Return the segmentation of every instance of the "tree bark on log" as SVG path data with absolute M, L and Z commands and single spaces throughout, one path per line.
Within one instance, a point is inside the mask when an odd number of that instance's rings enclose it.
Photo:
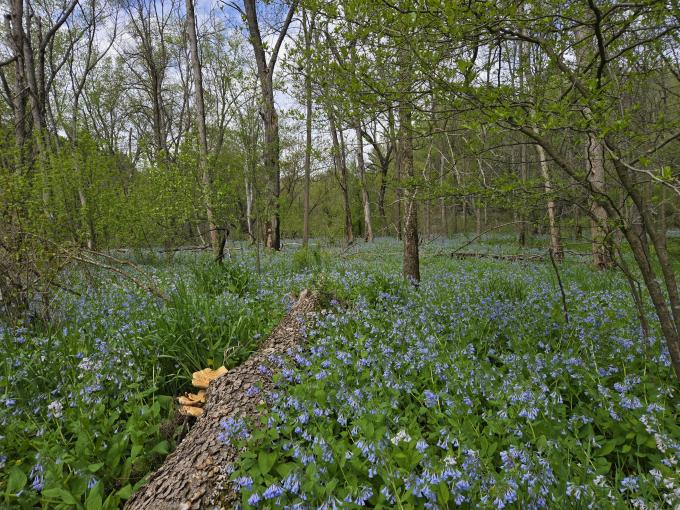
M 487 253 L 465 252 L 452 252 L 450 256 L 458 259 L 473 258 L 489 258 L 497 260 L 518 261 L 544 261 L 546 256 L 538 254 L 533 255 L 523 254 L 495 254 Z
M 319 295 L 305 290 L 292 308 L 257 351 L 242 364 L 209 384 L 204 412 L 176 450 L 168 456 L 164 463 L 149 479 L 148 483 L 132 496 L 124 507 L 129 510 L 190 510 L 206 508 L 221 508 L 230 491 L 228 486 L 229 468 L 238 457 L 239 450 L 220 441 L 219 436 L 223 431 L 220 423 L 227 418 L 256 418 L 259 414 L 260 402 L 269 395 L 273 387 L 271 373 L 279 368 L 275 360 L 304 341 L 304 320 L 319 307 Z M 262 392 L 250 397 L 246 391 L 254 385 L 260 385 Z M 260 370 L 261 364 L 270 369 L 264 373 Z

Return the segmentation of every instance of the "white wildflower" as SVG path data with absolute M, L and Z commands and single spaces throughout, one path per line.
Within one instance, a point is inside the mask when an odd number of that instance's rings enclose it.
M 606 479 L 603 475 L 599 475 L 595 477 L 593 481 L 595 485 L 601 487 L 605 487 L 607 484 Z
M 665 453 L 666 451 L 666 446 L 664 442 L 663 437 L 658 433 L 654 435 L 654 437 L 656 442 L 657 448 L 661 453 Z
M 405 430 L 401 429 L 395 436 L 391 438 L 391 442 L 395 445 L 397 445 L 401 442 L 404 441 L 408 442 L 412 439 Z
M 63 413 L 63 405 L 57 400 L 56 400 L 52 402 L 47 406 L 48 412 L 48 414 L 52 417 L 57 418 L 61 418 Z

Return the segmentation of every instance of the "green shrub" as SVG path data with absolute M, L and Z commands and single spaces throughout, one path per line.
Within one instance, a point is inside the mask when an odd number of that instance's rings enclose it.
M 307 270 L 318 271 L 327 265 L 327 255 L 317 247 L 302 247 L 295 252 L 292 259 L 292 270 L 295 272 L 301 272 Z
M 492 277 L 485 279 L 480 288 L 480 293 L 484 295 L 492 295 L 508 301 L 518 302 L 526 299 L 527 295 L 527 283 L 510 275 L 504 275 L 494 274 Z
M 225 292 L 229 292 L 242 297 L 248 291 L 251 281 L 251 275 L 250 270 L 243 266 L 236 263 L 230 263 L 218 264 L 212 261 L 196 264 L 191 267 L 191 272 L 195 286 L 195 290 L 200 293 L 211 296 L 216 296 Z

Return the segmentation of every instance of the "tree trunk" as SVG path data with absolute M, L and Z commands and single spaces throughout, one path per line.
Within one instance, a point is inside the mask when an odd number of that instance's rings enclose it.
M 310 205 L 311 156 L 312 148 L 312 93 L 311 70 L 310 62 L 307 62 L 307 68 L 305 76 L 306 129 L 306 137 L 304 167 L 303 223 L 303 246 L 308 247 L 310 226 L 309 227 Z M 311 51 L 312 33 L 314 29 L 314 18 L 309 19 L 309 11 L 303 10 L 303 26 L 305 42 L 305 48 L 308 56 Z
M 573 207 L 575 208 L 574 215 L 574 240 L 579 240 L 583 239 L 583 229 L 581 223 L 581 208 L 577 205 Z
M 527 245 L 529 229 L 528 218 L 522 202 L 520 202 L 520 206 L 519 217 L 520 221 L 518 225 L 519 231 L 518 238 L 518 242 L 521 247 L 525 247 Z M 528 57 L 524 41 L 520 40 L 518 44 L 519 46 L 519 88 L 520 92 L 524 93 L 525 72 L 528 62 Z M 528 178 L 527 144 L 522 143 L 520 147 L 520 178 L 523 187 L 526 187 L 526 182 Z
M 281 246 L 280 235 L 280 206 L 279 202 L 280 194 L 280 163 L 279 159 L 280 147 L 278 115 L 275 109 L 272 84 L 270 82 L 263 93 L 267 98 L 264 107 L 264 135 L 265 151 L 264 162 L 265 170 L 269 178 L 270 190 L 268 205 L 270 213 L 269 226 L 270 224 L 271 234 L 268 238 L 268 243 L 267 247 L 275 250 L 279 250 Z
M 344 148 L 340 143 L 336 121 L 334 115 L 329 110 L 328 115 L 333 147 L 333 156 L 336 174 L 340 174 L 339 182 L 342 194 L 343 201 L 344 215 L 345 220 L 344 231 L 345 240 L 348 245 L 353 242 L 353 234 L 351 212 L 351 207 L 349 195 L 347 172 L 344 155 Z
M 392 138 L 395 149 L 395 181 L 396 185 L 395 189 L 396 195 L 396 228 L 398 240 L 402 240 L 402 236 L 403 232 L 402 227 L 402 191 L 400 182 L 402 173 L 402 160 L 403 156 L 402 151 L 401 141 L 394 132 L 394 116 L 391 108 L 388 113 L 390 136 Z
M 21 169 L 26 161 L 26 148 L 27 132 L 26 121 L 27 93 L 28 87 L 25 76 L 25 69 L 23 48 L 25 35 L 23 28 L 23 0 L 11 0 L 11 14 L 5 18 L 7 26 L 7 33 L 11 36 L 9 40 L 15 59 L 14 65 L 15 73 L 15 89 L 12 96 L 12 100 L 15 140 L 18 152 L 17 157 L 18 163 L 17 170 Z
M 671 357 L 671 362 L 677 378 L 680 380 L 680 294 L 674 269 L 667 249 L 665 233 L 661 233 L 652 213 L 651 204 L 636 186 L 629 174 L 629 170 L 619 159 L 614 159 L 613 163 L 618 177 L 624 189 L 630 196 L 640 216 L 643 233 L 639 236 L 623 222 L 622 230 L 633 252 L 660 321 L 660 325 Z M 656 271 L 652 263 L 652 256 L 646 244 L 646 236 L 649 236 L 653 246 L 656 260 L 659 266 L 667 295 L 667 301 L 656 276 Z M 610 148 L 615 149 L 614 144 L 609 144 Z M 620 152 L 613 150 L 616 154 Z
M 431 204 L 430 200 L 426 200 L 424 204 L 425 212 L 424 211 L 425 217 L 425 237 L 428 241 L 431 239 Z
M 467 197 L 463 197 L 462 200 L 462 209 L 463 223 L 462 221 L 463 229 L 463 233 L 467 233 L 468 211 L 468 201 Z
M 416 192 L 415 187 L 411 185 L 412 189 L 406 191 L 403 244 L 403 275 L 415 285 L 420 282 L 418 226 Z M 413 142 L 412 137 L 412 113 L 409 105 L 401 104 L 399 110 L 399 152 L 400 168 L 408 178 L 414 178 Z
M 248 234 L 252 241 L 256 240 L 255 239 L 255 233 L 253 227 L 253 185 L 251 181 L 248 176 L 248 169 L 246 168 L 245 184 L 246 198 L 246 218 Z
M 544 183 L 544 188 L 546 193 L 549 197 L 547 204 L 547 210 L 549 223 L 550 239 L 550 248 L 556 260 L 561 261 L 565 258 L 561 240 L 561 233 L 559 224 L 557 218 L 557 206 L 552 194 L 553 190 L 549 172 L 548 164 L 544 149 L 539 144 L 535 145 L 539 158 L 540 168 Z
M 364 150 L 361 126 L 358 124 L 355 130 L 355 134 L 357 138 L 357 166 L 359 174 L 359 178 L 361 187 L 361 193 L 363 208 L 364 218 L 365 234 L 364 238 L 366 242 L 373 242 L 373 235 L 369 196 L 366 183 L 365 170 Z
M 297 5 L 296 0 L 291 3 L 287 16 L 280 31 L 279 36 L 272 50 L 269 62 L 267 60 L 257 17 L 256 0 L 244 0 L 244 5 L 250 40 L 255 56 L 262 100 L 262 115 L 264 126 L 264 167 L 270 183 L 270 193 L 268 207 L 270 215 L 268 241 L 268 247 L 278 251 L 281 247 L 280 230 L 280 143 L 278 117 L 275 106 L 273 87 L 273 75 L 279 51 Z
M 608 214 L 604 206 L 600 203 L 606 191 L 605 172 L 605 158 L 603 141 L 591 132 L 588 136 L 586 152 L 587 168 L 587 176 L 592 192 L 590 196 L 591 236 L 593 263 L 597 269 L 609 269 L 613 263 L 606 245 L 609 233 Z M 594 46 L 593 35 L 588 25 L 583 25 L 576 28 L 576 37 L 584 42 L 575 48 L 576 60 L 579 68 L 584 68 L 589 65 Z M 583 111 L 587 119 L 591 114 L 591 110 L 586 106 Z
M 260 402 L 268 400 L 274 388 L 271 374 L 281 368 L 271 359 L 285 356 L 289 350 L 298 347 L 304 340 L 302 324 L 319 305 L 318 296 L 305 290 L 297 302 L 258 350 L 241 365 L 231 370 L 223 376 L 211 382 L 207 391 L 205 411 L 175 451 L 168 456 L 162 466 L 150 476 L 149 481 L 127 501 L 125 508 L 129 510 L 195 510 L 215 507 L 226 499 L 227 507 L 235 505 L 234 494 L 230 494 L 227 468 L 235 462 L 241 453 L 233 444 L 227 444 L 221 438 L 224 432 L 222 424 L 225 420 L 250 419 L 249 425 L 258 426 L 258 419 L 261 415 Z M 261 391 L 252 393 L 247 390 L 258 386 Z M 267 370 L 260 370 L 263 365 Z
M 448 223 L 447 211 L 445 198 L 442 196 L 439 200 L 440 216 L 440 220 L 441 224 L 440 226 L 441 234 L 447 237 L 449 232 Z M 444 181 L 444 159 L 443 154 L 439 150 L 438 160 L 439 158 L 439 183 L 443 191 Z
M 518 225 L 519 232 L 518 233 L 518 244 L 522 247 L 527 246 L 529 228 L 528 230 L 528 220 L 526 212 L 524 209 L 524 204 L 520 202 L 520 208 L 519 217 L 520 221 Z M 526 144 L 522 144 L 520 150 L 520 179 L 525 187 L 528 176 L 528 167 L 526 149 Z
M 210 238 L 213 254 L 220 261 L 222 257 L 222 251 L 219 233 L 215 222 L 212 201 L 213 190 L 208 161 L 208 152 L 205 111 L 205 107 L 201 65 L 199 56 L 195 14 L 193 0 L 186 0 L 188 35 L 191 53 L 192 69 L 194 75 L 196 120 L 199 142 L 199 164 L 203 189 L 202 188 L 204 202 L 206 209 L 206 217 L 210 234 Z
M 389 159 L 381 159 L 380 162 L 381 168 L 380 185 L 378 193 L 378 208 L 380 216 L 383 230 L 387 226 L 387 222 L 385 206 L 385 201 L 387 185 L 387 178 L 389 167 Z
M 606 245 L 609 232 L 608 220 L 609 218 L 606 210 L 599 201 L 601 198 L 599 194 L 604 195 L 605 191 L 604 148 L 602 142 L 595 136 L 590 133 L 588 141 L 587 153 L 588 167 L 588 179 L 595 194 L 591 199 L 591 235 L 593 262 L 596 268 L 601 269 L 607 269 L 612 267 L 612 261 Z

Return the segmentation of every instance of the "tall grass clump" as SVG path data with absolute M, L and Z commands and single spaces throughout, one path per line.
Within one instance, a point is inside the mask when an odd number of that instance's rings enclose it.
M 212 261 L 204 261 L 191 265 L 190 270 L 193 282 L 193 286 L 192 291 L 209 296 L 215 296 L 220 295 L 226 292 L 242 297 L 249 291 L 252 290 L 251 271 L 246 266 L 236 263 L 230 263 L 217 264 Z
M 218 367 L 225 364 L 228 368 L 238 365 L 257 347 L 263 331 L 269 330 L 280 315 L 274 311 L 277 307 L 269 307 L 263 302 L 244 303 L 232 294 L 213 296 L 198 293 L 190 289 L 184 284 L 179 283 L 163 313 L 158 315 L 152 327 L 151 341 L 158 346 L 160 354 L 160 369 L 165 378 L 164 389 L 174 393 L 187 386 L 191 373 L 206 367 Z
M 328 265 L 330 256 L 327 254 L 317 246 L 314 247 L 304 246 L 294 252 L 292 257 L 291 268 L 293 272 L 299 273 L 305 271 L 319 271 Z

